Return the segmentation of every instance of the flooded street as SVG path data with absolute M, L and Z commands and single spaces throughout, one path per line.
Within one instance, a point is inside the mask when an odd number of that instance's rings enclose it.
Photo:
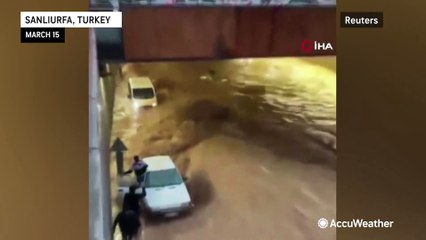
M 320 217 L 332 218 L 336 217 L 336 178 L 335 174 L 336 156 L 336 88 L 335 57 L 319 57 L 310 59 L 292 58 L 250 59 L 226 61 L 127 64 L 123 66 L 123 77 L 118 83 L 115 98 L 114 116 L 111 142 L 119 136 L 129 149 L 125 154 L 126 168 L 131 162 L 132 156 L 170 155 L 183 174 L 189 177 L 188 185 L 196 208 L 190 215 L 168 220 L 144 219 L 143 240 L 214 240 L 220 239 L 241 240 L 283 240 L 335 240 L 335 229 L 318 229 L 317 222 Z M 128 98 L 127 78 L 133 76 L 148 76 L 154 81 L 159 101 L 158 106 L 152 109 L 135 109 Z M 117 175 L 114 156 L 111 157 L 112 200 L 116 202 Z M 119 206 L 114 205 L 113 213 L 115 217 Z

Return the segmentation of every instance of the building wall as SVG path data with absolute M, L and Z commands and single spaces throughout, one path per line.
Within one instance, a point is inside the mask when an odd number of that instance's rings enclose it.
M 225 45 L 233 45 L 235 31 L 233 21 L 233 17 L 234 11 L 230 8 L 169 8 L 132 8 L 123 11 L 123 37 L 126 60 L 162 59 L 179 58 L 207 58 L 216 55 L 215 45 L 220 37 Z
M 113 110 L 110 107 L 114 90 L 114 85 L 105 83 L 106 79 L 101 80 L 99 76 L 96 46 L 96 38 L 93 29 L 88 30 L 90 34 L 89 73 L 89 158 L 89 221 L 90 225 L 89 240 L 111 240 L 111 230 L 112 218 L 111 214 L 109 165 L 109 144 L 111 127 L 108 118 L 111 114 L 108 112 Z
M 315 40 L 321 42 L 330 42 L 334 47 L 336 42 L 336 8 L 240 8 L 236 10 L 239 13 L 237 19 L 238 29 L 236 49 L 237 49 L 237 57 L 264 56 L 294 56 L 317 55 L 334 55 L 336 51 L 315 52 L 311 54 L 307 54 L 301 51 L 301 42 L 306 39 Z
M 303 53 L 300 49 L 301 43 L 304 39 L 308 39 L 331 43 L 335 47 L 336 35 L 336 8 L 286 8 L 282 7 L 266 8 L 240 7 L 199 7 L 195 8 L 179 7 L 158 8 L 146 7 L 144 8 L 129 8 L 123 10 L 123 39 L 125 55 L 125 60 L 130 61 L 180 59 L 258 57 L 279 56 L 333 55 L 335 50 L 310 54 Z

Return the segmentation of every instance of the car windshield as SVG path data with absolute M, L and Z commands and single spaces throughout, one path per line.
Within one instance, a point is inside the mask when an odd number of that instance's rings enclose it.
M 141 89 L 133 89 L 133 97 L 137 99 L 150 99 L 154 97 L 154 93 L 153 89 L 149 88 L 143 88 Z
M 183 182 L 182 178 L 177 170 L 178 169 L 166 169 L 168 170 L 163 170 L 147 172 L 145 186 L 149 188 L 150 187 L 161 187 L 180 184 Z

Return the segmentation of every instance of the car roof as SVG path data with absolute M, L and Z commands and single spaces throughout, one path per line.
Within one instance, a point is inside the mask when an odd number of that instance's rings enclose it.
M 130 83 L 132 88 L 153 88 L 153 85 L 151 79 L 148 77 L 132 77 L 130 78 L 129 79 L 129 83 Z
M 175 169 L 176 167 L 173 161 L 170 156 L 164 155 L 157 155 L 159 156 L 154 156 L 143 158 L 143 160 L 147 165 L 148 163 L 148 171 L 154 171 L 171 169 Z

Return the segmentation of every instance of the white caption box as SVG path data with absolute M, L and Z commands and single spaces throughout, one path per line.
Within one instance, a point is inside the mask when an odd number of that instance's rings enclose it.
M 64 12 L 60 11 L 56 12 L 46 12 L 22 11 L 20 14 L 20 27 L 23 28 L 122 28 L 122 12 Z

